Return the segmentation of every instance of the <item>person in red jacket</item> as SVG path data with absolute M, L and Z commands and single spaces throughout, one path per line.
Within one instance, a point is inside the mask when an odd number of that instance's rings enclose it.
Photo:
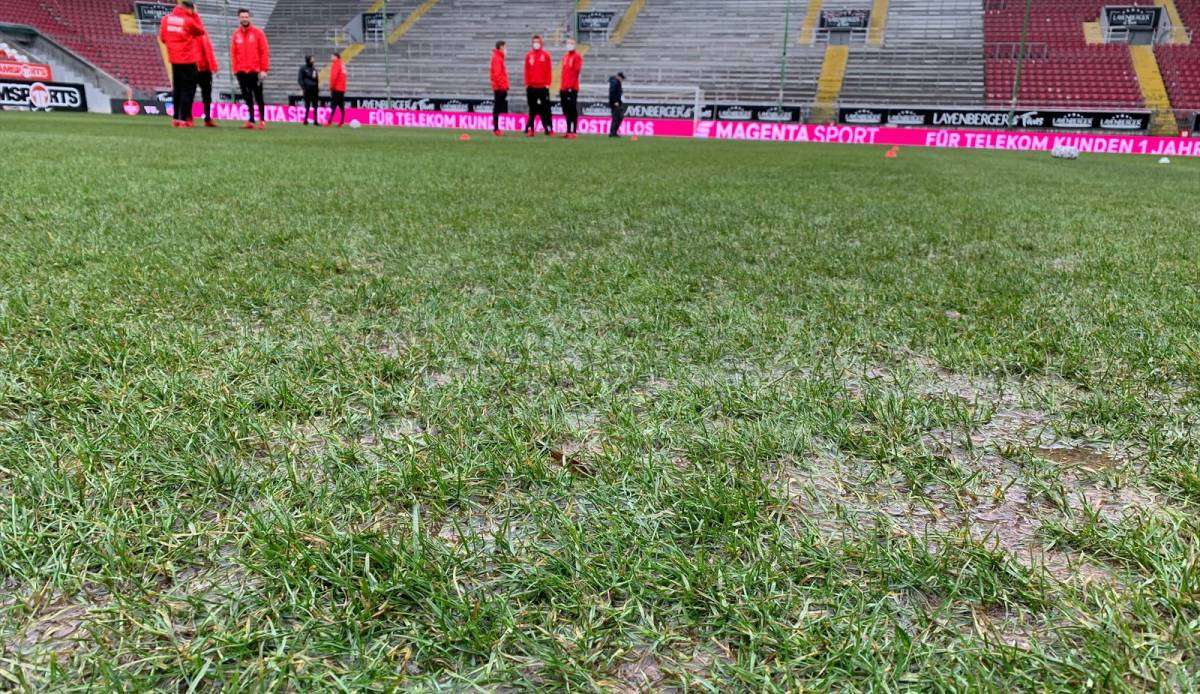
M 268 76 L 270 68 L 270 47 L 264 32 L 252 24 L 250 11 L 240 8 L 238 14 L 239 26 L 234 30 L 231 40 L 231 67 L 237 78 L 244 101 L 248 107 L 249 119 L 244 129 L 253 129 L 255 125 L 255 104 L 257 103 L 259 115 L 258 129 L 265 129 L 265 105 L 263 93 L 263 82 Z
M 173 91 L 174 127 L 192 127 L 192 112 L 198 76 L 197 65 L 200 61 L 200 46 L 198 41 L 206 32 L 194 9 L 194 3 L 190 0 L 182 0 L 169 14 L 163 17 L 160 25 L 159 40 L 165 46 L 171 69 Z
M 493 111 L 493 134 L 498 137 L 503 135 L 499 123 L 500 115 L 508 113 L 508 106 L 507 97 L 510 86 L 506 63 L 506 41 L 496 41 L 496 46 L 491 58 L 490 73 L 491 86 L 494 94 Z
M 346 115 L 345 100 L 345 95 L 347 88 L 347 73 L 340 52 L 333 52 L 330 68 L 330 83 L 331 105 L 332 109 L 325 127 L 331 127 L 334 116 L 340 109 L 341 114 L 338 127 L 344 127 Z
M 532 37 L 531 48 L 525 59 L 524 74 L 529 110 L 529 118 L 525 131 L 527 137 L 534 137 L 535 118 L 540 117 L 547 136 L 553 137 L 552 121 L 549 89 L 552 79 L 552 59 L 549 53 L 544 50 L 542 39 L 538 34 Z
M 576 43 L 574 37 L 567 40 L 567 51 L 562 60 L 560 84 L 560 98 L 566 122 L 566 139 L 573 139 L 577 138 L 578 116 L 578 95 L 580 87 L 580 77 L 583 66 L 583 60 L 581 54 L 576 51 Z
M 212 118 L 212 91 L 214 75 L 219 72 L 219 68 L 210 36 L 207 33 L 199 39 L 201 45 L 200 60 L 197 65 L 199 86 L 204 110 L 204 127 L 217 127 Z

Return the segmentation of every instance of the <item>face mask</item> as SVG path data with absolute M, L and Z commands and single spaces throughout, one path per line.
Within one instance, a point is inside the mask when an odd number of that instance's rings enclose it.
M 575 51 L 576 47 L 574 43 L 568 43 L 567 46 L 567 50 L 570 51 Z
M 534 42 L 533 45 L 533 50 L 541 50 L 542 46 L 543 45 L 539 42 Z

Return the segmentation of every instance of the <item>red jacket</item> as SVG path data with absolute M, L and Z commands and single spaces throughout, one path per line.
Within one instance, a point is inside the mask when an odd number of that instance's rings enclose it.
M 508 91 L 510 87 L 509 79 L 505 61 L 504 53 L 499 49 L 494 49 L 492 56 L 490 70 L 490 78 L 493 91 Z
M 560 88 L 563 90 L 571 90 L 578 91 L 580 88 L 580 76 L 583 65 L 582 55 L 575 51 L 569 51 L 564 55 L 561 68 Z
M 544 50 L 530 50 L 525 59 L 524 79 L 527 88 L 548 88 L 552 80 L 552 59 L 549 53 Z
M 204 27 L 195 13 L 178 4 L 171 13 L 163 17 L 160 26 L 159 40 L 166 46 L 169 62 L 174 65 L 199 64 L 201 51 L 198 38 L 205 35 Z
M 267 39 L 263 31 L 255 26 L 244 28 L 240 26 L 233 32 L 231 43 L 231 65 L 234 73 L 253 73 L 270 72 L 270 51 Z
M 347 89 L 347 74 L 342 59 L 335 58 L 332 62 L 330 68 L 330 90 L 344 93 Z
M 210 37 L 207 33 L 198 40 L 200 44 L 200 59 L 197 64 L 198 71 L 202 72 L 217 73 L 219 70 L 219 65 L 216 59 L 214 49 Z

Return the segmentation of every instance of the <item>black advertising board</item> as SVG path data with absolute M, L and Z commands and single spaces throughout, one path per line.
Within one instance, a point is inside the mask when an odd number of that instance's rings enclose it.
M 821 10 L 819 28 L 837 31 L 845 31 L 857 29 L 866 29 L 869 25 L 870 10 L 860 9 L 843 9 L 839 10 Z
M 142 115 L 163 116 L 168 115 L 165 103 L 156 100 L 146 99 L 111 99 L 110 101 L 113 114 L 123 113 L 132 116 Z
M 85 86 L 81 84 L 52 82 L 32 82 L 13 80 L 0 80 L 0 106 L 20 108 L 27 108 L 34 111 L 65 111 L 86 112 L 88 108 Z
M 862 107 L 839 108 L 839 123 L 855 125 L 870 125 L 906 127 L 1003 128 L 1073 130 L 1084 131 L 1116 131 L 1143 132 L 1149 128 L 1151 114 L 1147 111 L 1130 110 L 1123 111 L 1016 109 L 1010 123 L 1007 109 L 945 109 L 915 108 L 897 109 Z
M 1108 26 L 1140 30 L 1152 30 L 1158 27 L 1161 18 L 1162 8 L 1155 6 L 1110 6 L 1104 8 L 1104 12 Z
M 385 30 L 389 21 L 395 18 L 396 13 L 388 12 L 385 19 L 385 13 L 381 12 L 366 12 L 362 14 L 362 29 L 365 35 L 374 32 L 381 32 Z
M 140 22 L 157 24 L 161 21 L 163 17 L 169 14 L 173 11 L 174 5 L 148 2 L 134 2 L 136 20 Z
M 394 97 L 390 100 L 383 96 L 352 96 L 346 96 L 347 108 L 382 109 L 458 113 L 492 113 L 493 99 L 441 97 Z M 721 103 L 704 105 L 699 116 L 703 120 L 717 120 L 792 123 L 803 122 L 807 110 L 796 106 Z M 627 101 L 625 117 L 633 118 L 694 120 L 695 116 L 695 103 L 674 103 Z M 608 103 L 601 101 L 581 101 L 579 105 L 582 116 L 608 117 L 611 113 Z M 301 105 L 304 99 L 298 95 L 290 95 L 288 101 L 289 105 Z M 318 102 L 323 106 L 329 105 L 329 97 L 323 95 Z M 561 113 L 561 106 L 554 100 L 551 108 L 556 113 Z
M 581 34 L 586 33 L 606 33 L 611 27 L 615 18 L 615 12 L 607 11 L 585 11 L 576 13 L 576 24 L 577 32 Z
M 491 99 L 425 97 L 427 98 L 405 97 L 394 97 L 389 100 L 386 96 L 353 96 L 347 95 L 345 105 L 349 108 L 378 109 L 392 109 L 418 111 L 470 113 L 491 113 L 493 100 Z M 289 105 L 303 105 L 303 97 L 292 94 L 289 98 Z M 322 95 L 319 99 L 320 106 L 330 105 L 330 96 Z

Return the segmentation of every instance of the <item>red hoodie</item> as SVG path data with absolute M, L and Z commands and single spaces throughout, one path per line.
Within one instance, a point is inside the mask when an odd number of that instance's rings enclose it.
M 490 70 L 490 78 L 493 91 L 508 91 L 510 87 L 509 79 L 505 61 L 505 54 L 499 49 L 494 49 L 492 56 Z
M 549 53 L 544 50 L 530 50 L 525 59 L 525 68 L 524 72 L 525 84 L 527 88 L 548 88 L 552 80 L 552 59 Z
M 582 55 L 575 51 L 569 51 L 564 55 L 561 68 L 560 88 L 563 90 L 569 90 L 578 91 L 580 88 L 580 76 L 583 65 Z
M 220 70 L 216 59 L 214 49 L 209 35 L 207 33 L 198 40 L 200 43 L 200 59 L 197 64 L 198 71 L 203 72 L 216 73 Z
M 179 4 L 167 15 L 163 17 L 160 26 L 159 40 L 166 46 L 169 62 L 174 65 L 194 65 L 201 61 L 201 50 L 198 38 L 205 35 L 204 27 L 195 13 Z
M 233 33 L 231 41 L 231 65 L 234 73 L 253 73 L 270 72 L 270 51 L 267 39 L 263 31 L 256 26 L 244 27 L 239 26 Z
M 344 67 L 343 61 L 336 57 L 332 62 L 330 68 L 330 90 L 344 93 L 347 89 L 347 73 Z

